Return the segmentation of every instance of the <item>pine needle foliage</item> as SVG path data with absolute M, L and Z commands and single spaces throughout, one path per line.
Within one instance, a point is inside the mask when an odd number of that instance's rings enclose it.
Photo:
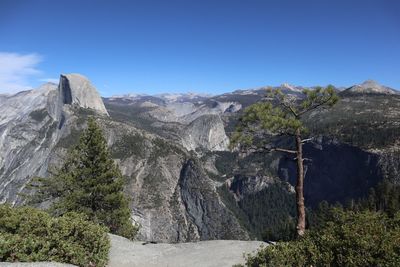
M 303 238 L 298 240 L 287 242 L 280 242 L 276 244 L 261 248 L 255 255 L 247 255 L 245 267 L 272 266 L 311 266 L 322 267 L 329 266 L 333 267 L 340 266 L 352 266 L 356 267 L 373 266 L 400 266 L 400 213 L 396 213 L 393 218 L 389 218 L 386 214 L 379 212 L 364 211 L 358 212 L 348 211 L 338 208 L 331 209 L 331 217 L 321 228 L 317 229 L 309 230 Z
M 88 221 L 84 215 L 71 212 L 56 218 L 52 217 L 46 212 L 30 207 L 21 207 L 13 208 L 9 205 L 2 204 L 0 207 L 0 262 L 60 262 L 73 264 L 79 266 L 93 266 L 102 267 L 107 265 L 110 243 L 105 227 Z
M 242 116 L 231 139 L 231 148 L 233 149 L 239 145 L 242 149 L 269 150 L 272 148 L 270 143 L 272 135 L 287 136 L 295 136 L 298 129 L 302 135 L 307 134 L 308 130 L 305 126 L 302 119 L 308 113 L 318 109 L 331 107 L 337 103 L 339 99 L 333 86 L 327 86 L 326 88 L 318 87 L 314 89 L 303 89 L 301 97 L 296 97 L 282 93 L 279 89 L 276 90 L 268 89 L 266 96 L 263 100 L 248 107 Z
M 123 177 L 118 167 L 112 159 L 101 129 L 91 116 L 88 121 L 88 127 L 81 135 L 78 144 L 70 150 L 66 160 L 62 167 L 54 172 L 53 176 L 49 178 L 38 178 L 35 181 L 38 186 L 38 190 L 35 198 L 41 201 L 54 200 L 49 210 L 53 215 L 59 216 L 71 211 L 85 214 L 91 221 L 108 227 L 111 233 L 117 234 L 133 240 L 138 228 L 131 220 L 131 214 L 127 197 L 123 194 Z
M 312 112 L 318 109 L 331 107 L 336 104 L 339 98 L 336 94 L 333 86 L 329 86 L 325 88 L 319 87 L 312 89 L 303 89 L 301 97 L 284 94 L 279 90 L 275 90 L 269 89 L 267 95 L 263 101 L 254 104 L 248 107 L 244 112 L 231 139 L 231 149 L 239 148 L 247 153 L 260 152 L 271 152 L 275 151 L 294 155 L 297 163 L 297 182 L 295 188 L 296 193 L 297 215 L 297 235 L 300 237 L 304 235 L 306 226 L 306 219 L 304 199 L 304 171 L 303 144 L 308 140 L 303 138 L 307 130 L 303 122 L 304 115 Z M 276 147 L 271 137 L 277 136 L 286 136 L 293 139 L 295 144 L 295 148 L 289 148 Z

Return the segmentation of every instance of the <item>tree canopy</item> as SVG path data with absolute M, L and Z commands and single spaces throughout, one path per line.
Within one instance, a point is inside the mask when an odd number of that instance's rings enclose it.
M 280 90 L 276 90 L 268 89 L 266 97 L 261 101 L 250 106 L 246 109 L 240 119 L 235 132 L 232 137 L 231 142 L 231 148 L 240 145 L 243 149 L 269 150 L 280 150 L 270 144 L 270 136 L 295 136 L 297 131 L 303 134 L 308 132 L 302 121 L 303 116 L 310 112 L 319 108 L 323 108 L 330 107 L 336 104 L 339 99 L 333 86 L 327 86 L 326 88 L 318 87 L 314 89 L 304 89 L 301 96 L 297 96 L 285 94 Z
M 60 215 L 72 211 L 85 214 L 92 221 L 108 227 L 111 232 L 132 239 L 135 235 L 137 231 L 137 227 L 132 223 L 128 200 L 123 191 L 123 177 L 118 167 L 112 159 L 104 137 L 102 131 L 93 118 L 89 118 L 87 128 L 81 135 L 78 144 L 69 151 L 67 158 L 62 167 L 56 170 L 51 178 L 39 178 L 35 180 L 39 182 L 37 194 L 35 198 L 41 201 L 48 200 L 53 201 L 49 211 L 55 215 Z
M 254 255 L 248 255 L 245 266 L 249 267 L 258 266 L 358 266 L 399 266 L 400 262 L 400 213 L 396 213 L 393 218 L 389 218 L 386 214 L 378 212 L 364 211 L 360 212 L 346 211 L 339 208 L 335 208 L 331 210 L 332 217 L 320 228 L 308 231 L 303 238 L 295 241 L 286 242 L 282 242 L 262 248 Z
M 325 88 L 319 87 L 312 89 L 304 89 L 301 96 L 282 93 L 280 90 L 275 90 L 269 89 L 267 96 L 263 100 L 248 107 L 240 119 L 235 132 L 232 137 L 231 142 L 231 148 L 238 146 L 248 152 L 267 151 L 276 151 L 288 153 L 296 155 L 295 159 L 297 163 L 297 183 L 295 189 L 296 193 L 297 215 L 297 236 L 303 236 L 305 232 L 306 222 L 304 200 L 304 162 L 302 146 L 308 139 L 301 139 L 307 130 L 302 121 L 302 117 L 309 112 L 322 108 L 331 107 L 339 100 L 332 85 Z M 271 140 L 271 136 L 289 136 L 294 138 L 295 148 L 290 149 L 279 147 Z

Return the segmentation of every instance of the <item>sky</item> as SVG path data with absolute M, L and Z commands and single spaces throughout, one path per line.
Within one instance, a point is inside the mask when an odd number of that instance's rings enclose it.
M 218 94 L 231 91 L 285 83 L 306 86 L 333 84 L 337 86 L 349 86 L 371 79 L 400 90 L 400 0 L 292 0 L 167 0 L 124 1 L 120 0 L 0 0 L 0 93 L 12 93 L 37 87 L 47 81 L 57 82 L 60 73 L 80 73 L 89 78 L 103 96 L 119 95 L 129 93 L 143 93 L 148 94 L 192 92 Z

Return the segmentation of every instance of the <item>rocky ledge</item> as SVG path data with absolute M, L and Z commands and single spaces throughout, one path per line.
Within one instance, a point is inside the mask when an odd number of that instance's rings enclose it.
M 218 240 L 171 244 L 169 243 L 158 243 L 158 244 L 138 242 L 133 242 L 122 237 L 110 234 L 111 246 L 109 257 L 109 267 L 134 267 L 138 266 L 155 267 L 163 267 L 167 266 L 184 267 L 188 266 L 197 267 L 230 267 L 235 264 L 244 263 L 243 253 L 251 253 L 255 251 L 262 245 L 267 245 L 267 243 L 256 241 Z M 38 263 L 0 263 L 0 266 L 15 267 L 46 267 L 53 266 L 68 267 L 74 265 L 43 262 Z

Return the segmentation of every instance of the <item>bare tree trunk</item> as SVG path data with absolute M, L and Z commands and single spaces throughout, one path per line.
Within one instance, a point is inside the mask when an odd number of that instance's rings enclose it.
M 302 143 L 300 129 L 297 129 L 295 138 L 296 140 L 297 163 L 297 183 L 295 189 L 296 193 L 297 211 L 297 228 L 296 226 L 298 236 L 303 236 L 305 232 L 305 215 L 304 196 L 304 192 L 303 188 L 304 182 L 304 173 L 303 160 Z

